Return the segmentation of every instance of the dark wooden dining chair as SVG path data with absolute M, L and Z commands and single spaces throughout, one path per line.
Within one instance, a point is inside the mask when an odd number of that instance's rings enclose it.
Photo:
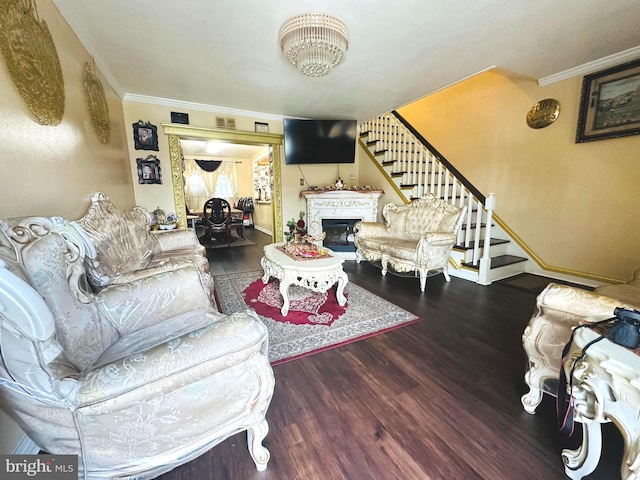
M 218 198 L 214 197 L 206 201 L 203 208 L 203 224 L 205 228 L 205 232 L 203 236 L 207 243 L 213 243 L 224 237 L 229 247 L 232 239 L 231 230 L 231 207 L 228 201 L 222 198 Z

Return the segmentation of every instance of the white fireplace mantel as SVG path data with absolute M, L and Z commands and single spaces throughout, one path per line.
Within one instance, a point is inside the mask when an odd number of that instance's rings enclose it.
M 359 219 L 363 221 L 376 221 L 378 212 L 378 201 L 383 192 L 379 190 L 364 191 L 342 190 L 335 190 L 331 191 L 304 191 L 300 194 L 305 197 L 307 202 L 307 227 L 309 235 L 318 236 L 322 234 L 322 219 Z M 349 259 L 355 259 L 355 254 L 349 252 L 335 252 Z

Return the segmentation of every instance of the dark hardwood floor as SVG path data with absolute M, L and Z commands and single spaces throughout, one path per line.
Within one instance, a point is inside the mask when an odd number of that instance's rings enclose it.
M 248 452 L 244 432 L 227 439 L 197 459 L 160 477 L 164 480 L 365 480 L 546 479 L 565 479 L 560 450 L 579 445 L 580 430 L 572 439 L 557 432 L 554 397 L 545 397 L 536 415 L 528 415 L 522 408 L 519 397 L 527 390 L 523 381 L 526 360 L 521 343 L 521 334 L 533 311 L 536 293 L 498 283 L 486 287 L 455 278 L 446 283 L 442 275 L 429 278 L 425 293 L 420 292 L 418 279 L 380 275 L 379 269 L 367 263 L 344 262 L 350 281 L 422 317 L 422 321 L 390 332 L 274 367 L 276 388 L 267 417 L 271 429 L 264 443 L 272 455 L 266 472 L 257 472 Z M 213 276 L 260 269 L 261 248 L 271 238 L 252 229 L 246 231 L 259 245 L 208 251 Z M 617 430 L 608 424 L 604 430 L 604 451 L 600 464 L 589 480 L 619 480 L 622 440 Z

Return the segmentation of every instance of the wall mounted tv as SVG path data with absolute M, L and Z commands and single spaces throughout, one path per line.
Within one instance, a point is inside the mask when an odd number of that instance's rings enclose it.
M 355 152 L 357 125 L 356 120 L 328 120 L 290 119 L 284 118 L 284 147 L 286 164 L 322 164 L 355 163 Z

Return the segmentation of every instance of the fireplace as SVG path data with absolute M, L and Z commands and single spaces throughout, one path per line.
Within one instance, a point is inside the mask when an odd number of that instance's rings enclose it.
M 332 250 L 337 254 L 349 260 L 355 259 L 355 247 L 353 243 L 353 225 L 359 221 L 377 221 L 378 199 L 384 193 L 380 190 L 331 190 L 329 191 L 304 191 L 300 193 L 307 199 L 307 225 L 309 234 L 313 236 L 319 236 L 325 231 L 325 240 L 323 245 Z
M 336 252 L 355 252 L 356 248 L 353 241 L 354 235 L 354 225 L 362 219 L 322 219 L 322 231 L 325 232 L 325 237 L 322 245 Z

